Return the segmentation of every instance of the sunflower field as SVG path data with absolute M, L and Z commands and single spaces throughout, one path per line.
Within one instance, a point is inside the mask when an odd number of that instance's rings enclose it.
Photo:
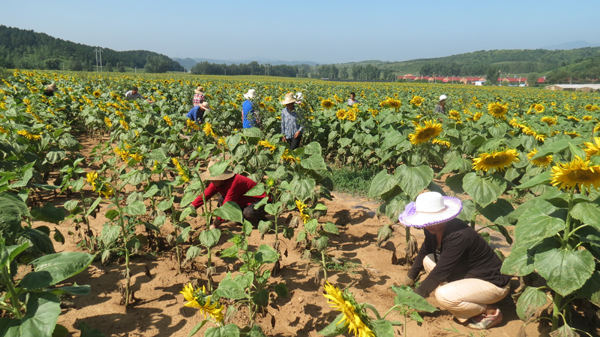
M 257 323 L 279 301 L 291 301 L 287 281 L 275 278 L 287 268 L 282 259 L 294 248 L 318 270 L 314 279 L 338 316 L 326 323 L 320 335 L 395 336 L 395 326 L 407 326 L 407 317 L 422 323 L 418 312 L 432 312 L 437 309 L 407 289 L 393 286 L 394 304 L 384 317 L 369 303 L 360 303 L 348 289 L 342 290 L 328 282 L 337 262 L 332 238 L 341 233 L 337 225 L 324 219 L 328 212 L 325 202 L 336 188 L 329 176 L 341 167 L 376 169 L 367 196 L 380 203 L 377 214 L 390 220 L 378 230 L 377 246 L 392 238 L 400 211 L 426 189 L 460 197 L 464 206 L 460 217 L 489 241 L 495 232 L 512 247 L 509 255 L 501 253 L 503 273 L 520 278 L 521 285 L 515 297 L 518 317 L 526 324 L 542 320 L 546 309 L 551 328 L 567 336 L 576 331 L 570 316 L 583 306 L 597 311 L 600 304 L 600 150 L 600 94 L 523 88 L 395 83 L 347 83 L 260 77 L 191 76 L 186 74 L 128 75 L 81 73 L 50 73 L 15 70 L 13 76 L 0 83 L 0 310 L 0 336 L 67 336 L 71 331 L 57 322 L 67 296 L 94 296 L 93 288 L 68 281 L 94 265 L 124 264 L 121 305 L 127 310 L 136 301 L 131 259 L 159 253 L 170 254 L 179 275 L 200 262 L 203 275 L 181 285 L 180 306 L 197 308 L 204 318 L 182 328 L 189 335 L 202 331 L 207 336 L 265 336 L 265 326 Z M 259 183 L 246 195 L 270 195 L 261 202 L 270 218 L 254 229 L 235 202 L 218 207 L 208 202 L 196 210 L 189 204 L 207 187 L 201 176 L 215 157 L 221 160 L 209 170 L 215 176 L 229 169 Z M 302 93 L 303 101 L 296 106 L 305 125 L 301 148 L 291 151 L 280 135 L 281 101 L 287 92 Z M 253 103 L 260 113 L 261 128 L 242 129 L 241 110 L 243 95 L 250 88 L 257 90 Z M 210 109 L 201 125 L 186 119 L 197 85 L 204 86 Z M 241 231 L 206 228 L 215 216 L 241 225 Z M 416 236 L 403 229 L 406 241 L 405 263 L 416 254 Z M 125 100 L 124 93 L 135 85 L 150 100 Z M 54 244 L 76 241 L 79 251 L 57 253 Z M 439 95 L 448 95 L 446 114 L 433 114 Z M 44 85 L 54 83 L 59 88 L 53 96 L 43 96 Z M 264 244 L 248 244 L 253 231 L 258 231 Z M 347 106 L 349 92 L 355 92 L 359 103 Z M 81 336 L 102 332 L 83 325 Z M 105 220 L 99 230 L 90 224 L 99 217 Z M 219 264 L 225 258 L 235 269 Z M 386 319 L 389 313 L 402 321 Z

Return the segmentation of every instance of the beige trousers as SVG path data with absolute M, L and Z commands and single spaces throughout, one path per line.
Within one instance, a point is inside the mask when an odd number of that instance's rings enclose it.
M 476 316 L 484 312 L 488 304 L 493 304 L 498 302 L 504 298 L 509 293 L 510 287 L 510 283 L 503 287 L 499 287 L 487 281 L 470 278 L 447 283 L 439 286 L 435 292 L 435 296 L 442 307 L 452 313 L 462 324 L 471 317 Z M 436 265 L 433 254 L 429 254 L 424 259 L 423 264 L 427 273 L 431 272 Z

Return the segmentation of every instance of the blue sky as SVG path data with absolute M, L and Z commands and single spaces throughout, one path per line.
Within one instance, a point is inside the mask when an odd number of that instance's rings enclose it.
M 0 24 L 42 32 L 58 38 L 88 45 L 105 47 L 117 50 L 151 50 L 173 57 L 205 58 L 235 60 L 257 57 L 288 61 L 312 61 L 322 63 L 337 63 L 368 60 L 399 61 L 420 58 L 430 58 L 490 49 L 533 49 L 575 41 L 586 41 L 596 45 L 600 44 L 600 28 L 598 24 L 600 0 L 492 1 L 481 0 L 475 1 L 329 1 L 325 0 L 291 1 L 232 0 L 194 1 L 112 1 L 61 1 L 3 0 Z

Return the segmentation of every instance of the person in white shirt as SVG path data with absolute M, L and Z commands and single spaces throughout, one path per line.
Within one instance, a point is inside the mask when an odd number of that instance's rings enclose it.
M 149 103 L 153 103 L 154 102 L 150 100 L 145 97 L 138 92 L 138 87 L 134 87 L 136 86 L 132 87 L 132 90 L 126 92 L 125 95 L 126 100 L 142 99 L 146 99 Z

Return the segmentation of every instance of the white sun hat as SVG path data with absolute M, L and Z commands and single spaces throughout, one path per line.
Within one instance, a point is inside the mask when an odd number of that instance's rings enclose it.
M 462 209 L 462 203 L 460 199 L 454 197 L 444 196 L 437 192 L 425 192 L 416 197 L 416 201 L 408 204 L 399 216 L 399 220 L 404 226 L 421 228 L 437 224 L 446 222 L 458 216 Z
M 301 92 L 297 92 L 294 96 L 295 100 L 296 98 L 296 103 L 298 103 L 298 104 L 302 102 L 304 98 L 302 93 Z
M 249 89 L 247 93 L 243 95 L 246 99 L 250 99 L 255 97 L 255 89 Z
M 439 101 L 446 100 L 447 98 L 447 96 L 446 95 L 442 95 L 439 97 Z

